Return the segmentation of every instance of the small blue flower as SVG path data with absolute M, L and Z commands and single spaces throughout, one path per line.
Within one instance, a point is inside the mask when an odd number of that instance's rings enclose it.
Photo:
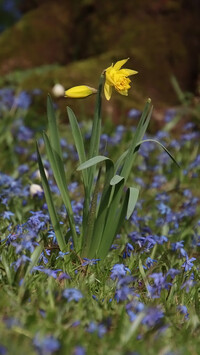
M 50 355 L 59 350 L 60 346 L 60 344 L 58 340 L 52 336 L 47 336 L 43 338 L 41 338 L 37 333 L 33 340 L 33 344 L 38 352 L 39 355 Z
M 190 271 L 193 266 L 194 266 L 193 261 L 194 261 L 197 259 L 193 257 L 191 259 L 187 258 L 185 262 L 183 263 L 182 267 L 184 267 L 185 271 L 184 269 L 185 272 Z
M 0 355 L 6 355 L 7 353 L 7 349 L 2 345 L 0 345 Z
M 86 355 L 86 352 L 84 347 L 80 346 L 77 346 L 74 348 L 73 355 Z
M 191 288 L 197 283 L 194 281 L 194 277 L 192 276 L 193 274 L 191 276 L 191 277 L 182 284 L 181 289 L 185 288 L 186 289 L 186 293 L 188 293 L 190 289 Z
M 39 271 L 45 273 L 47 275 L 52 277 L 56 279 L 57 277 L 57 273 L 63 270 L 59 269 L 55 270 L 49 269 L 44 268 L 41 264 L 41 266 L 37 266 L 33 267 L 32 271 L 30 272 Z
M 185 319 L 188 319 L 189 318 L 189 314 L 187 310 L 187 307 L 183 305 L 179 305 L 178 307 L 177 305 L 177 309 L 181 312 L 180 313 L 185 315 Z
M 15 214 L 10 211 L 4 211 L 0 216 L 4 218 L 2 219 L 5 219 L 10 220 L 12 216 L 15 216 L 13 215 Z
M 55 258 L 57 259 L 62 258 L 63 259 L 65 255 L 68 255 L 70 253 L 68 252 L 62 253 L 64 252 L 59 251 L 59 253 L 57 257 Z
M 136 118 L 140 117 L 141 113 L 142 112 L 134 108 L 130 110 L 129 110 L 128 114 L 128 118 Z
M 111 275 L 110 278 L 114 280 L 117 278 L 119 279 L 120 278 L 126 275 L 127 272 L 131 272 L 130 271 L 124 264 L 115 264 L 112 269 L 111 271 Z
M 82 266 L 84 266 L 91 265 L 89 266 L 97 264 L 98 261 L 100 261 L 100 259 L 93 259 L 83 258 L 84 262 L 83 261 Z
M 107 331 L 107 330 L 104 324 L 97 324 L 93 321 L 91 321 L 87 329 L 87 332 L 92 333 L 98 332 L 97 333 L 99 338 L 102 338 Z
M 148 257 L 145 262 L 145 263 L 149 269 L 152 265 L 153 266 L 154 263 L 157 263 L 157 260 L 151 259 L 153 258 Z
M 143 319 L 141 323 L 147 325 L 149 327 L 154 327 L 155 325 L 159 325 L 159 324 L 164 316 L 163 311 L 157 308 L 149 308 L 148 310 L 147 308 L 147 313 Z
M 78 302 L 82 297 L 83 299 L 83 297 L 82 293 L 78 290 L 74 288 L 68 288 L 63 291 L 63 297 L 67 299 L 69 303 L 70 302 L 74 300 L 76 302 Z

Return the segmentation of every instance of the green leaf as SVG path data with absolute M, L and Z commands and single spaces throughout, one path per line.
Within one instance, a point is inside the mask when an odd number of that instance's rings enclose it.
M 128 220 L 129 219 L 133 212 L 138 199 L 139 193 L 139 189 L 135 187 L 130 187 L 129 190 L 129 196 L 128 203 L 127 212 L 126 216 Z
M 104 229 L 100 244 L 99 249 L 97 253 L 98 257 L 102 259 L 106 256 L 107 252 L 108 252 L 113 240 L 115 232 L 116 222 L 118 220 L 117 211 L 119 207 L 120 201 L 123 191 L 124 183 L 124 179 L 122 179 L 118 184 L 114 185 L 114 193 L 113 193 L 111 201 L 109 205 L 108 212 Z
M 67 107 L 67 111 L 72 132 L 76 148 L 78 153 L 80 164 L 84 163 L 86 161 L 86 157 L 83 139 L 82 135 L 78 122 L 74 113 L 69 107 Z M 86 170 L 85 172 L 84 170 L 83 175 L 84 186 L 87 187 L 88 183 L 88 175 Z
M 101 97 L 104 80 L 104 74 L 102 74 L 100 78 L 100 80 L 97 94 L 96 101 L 95 112 L 93 122 L 91 136 L 89 150 L 89 158 L 93 158 L 99 154 L 99 147 L 101 131 L 101 105 L 102 99 Z M 90 170 L 88 172 L 88 178 L 89 186 L 88 191 L 89 189 L 89 195 L 90 195 L 92 188 L 93 183 L 95 174 L 95 166 L 91 166 Z
M 110 181 L 110 185 L 113 186 L 117 184 L 122 180 L 124 179 L 122 176 L 118 175 L 114 175 L 112 179 Z
M 38 247 L 37 245 L 31 256 L 31 260 L 28 266 L 24 276 L 24 281 L 26 278 L 29 274 L 33 268 L 37 264 L 41 254 L 44 248 L 44 244 L 43 241 L 40 241 Z
M 153 142 L 157 144 L 162 147 L 162 148 L 169 156 L 176 165 L 180 168 L 181 168 L 181 167 L 174 157 L 172 155 L 165 146 L 158 141 L 153 139 L 147 139 L 145 140 L 144 140 L 138 143 L 138 147 L 139 146 L 143 143 L 148 142 Z
M 47 111 L 48 121 L 48 125 L 50 140 L 51 145 L 56 157 L 58 165 L 62 175 L 65 176 L 64 168 L 63 164 L 62 153 L 60 142 L 60 138 L 57 124 L 55 114 L 53 107 L 53 104 L 50 95 L 48 95 L 47 100 Z
M 76 233 L 75 224 L 72 207 L 71 206 L 70 198 L 65 179 L 62 173 L 62 170 L 59 169 L 59 165 L 58 162 L 59 158 L 53 150 L 49 140 L 48 137 L 45 132 L 43 132 L 43 136 L 47 153 L 55 179 L 61 194 L 61 196 L 65 205 L 67 212 L 71 231 L 76 250 L 78 250 L 78 238 Z
M 127 180 L 132 167 L 134 161 L 138 143 L 141 141 L 145 133 L 149 123 L 152 112 L 152 108 L 150 108 L 150 104 L 151 100 L 149 99 L 146 104 L 140 120 L 135 132 L 132 142 L 125 157 L 120 174 L 122 176 L 125 178 L 125 182 Z
M 104 80 L 104 75 L 101 75 L 98 90 L 96 100 L 95 112 L 94 117 L 92 128 L 91 136 L 89 153 L 89 157 L 91 158 L 97 155 L 99 151 L 99 146 L 101 130 L 101 100 L 102 102 L 101 96 Z
M 77 171 L 82 171 L 80 170 L 86 169 L 95 165 L 101 162 L 107 160 L 111 160 L 107 157 L 103 156 L 96 156 L 88 160 L 82 164 L 77 168 Z
M 115 164 L 115 174 L 117 172 L 120 166 L 124 160 L 128 153 L 128 150 L 126 150 L 126 151 L 122 153 L 122 154 L 118 159 Z
M 61 251 L 64 252 L 66 246 L 64 238 L 61 229 L 59 221 L 54 205 L 53 200 L 49 186 L 48 181 L 46 177 L 43 165 L 37 143 L 36 146 L 38 159 L 39 169 L 41 177 L 43 187 L 46 200 L 50 217 L 55 233 L 57 240 L 59 246 Z

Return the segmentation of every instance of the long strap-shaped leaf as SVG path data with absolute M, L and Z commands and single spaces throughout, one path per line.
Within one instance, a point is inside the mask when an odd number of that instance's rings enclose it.
M 111 193 L 113 187 L 110 185 L 110 181 L 113 175 L 114 171 L 114 165 L 112 161 L 111 160 L 107 160 L 105 161 L 106 165 L 106 169 L 105 180 L 102 195 L 100 199 L 98 210 L 93 231 L 93 238 L 92 238 L 88 254 L 88 258 L 92 258 L 96 257 L 98 248 L 100 244 L 102 235 L 104 228 L 108 212 L 109 204 Z
M 38 146 L 39 145 L 36 145 L 38 160 L 39 167 L 42 183 L 46 200 L 50 216 L 51 221 L 54 229 L 57 240 L 59 246 L 61 251 L 64 252 L 66 247 L 65 241 L 61 230 L 59 221 L 54 205 L 53 200 L 49 186 L 48 181 L 46 177 L 43 165 L 39 151 Z
M 144 143 L 147 142 L 152 142 L 157 144 L 168 154 L 171 159 L 177 166 L 177 167 L 181 168 L 181 166 L 179 164 L 169 151 L 165 146 L 158 141 L 154 139 L 146 139 L 142 141 L 137 144 L 137 146 L 139 146 Z
M 104 75 L 102 74 L 100 78 L 100 80 L 97 94 L 94 118 L 92 128 L 90 143 L 89 152 L 89 158 L 93 158 L 93 157 L 98 155 L 99 153 L 99 147 L 101 131 L 101 101 L 102 101 L 101 97 L 104 79 Z M 94 178 L 95 172 L 95 167 L 90 167 L 92 168 L 88 171 L 89 187 L 89 194 L 91 194 L 92 186 Z
M 135 158 L 135 149 L 137 145 L 142 139 L 148 126 L 150 119 L 152 111 L 152 107 L 150 110 L 150 100 L 148 100 L 146 104 L 142 115 L 138 125 L 135 132 L 132 142 L 128 150 L 128 152 L 125 158 L 120 175 L 124 177 L 126 181 L 132 168 L 133 162 Z
M 64 180 L 65 179 L 66 179 L 65 175 L 63 162 L 62 153 L 60 142 L 60 138 L 59 134 L 58 127 L 56 120 L 55 111 L 54 113 L 53 104 L 50 95 L 48 95 L 47 100 L 47 108 L 48 124 L 49 134 L 49 138 L 52 148 L 53 151 L 55 152 L 58 159 L 58 163 L 59 169 Z
M 83 137 L 76 117 L 74 113 L 71 109 L 71 108 L 67 107 L 67 111 L 71 128 L 76 148 L 79 158 L 80 165 L 86 161 L 86 155 L 84 146 Z M 82 172 L 83 181 L 85 193 L 84 204 L 83 209 L 83 213 L 82 230 L 84 232 L 80 234 L 85 236 L 85 232 L 88 218 L 90 202 L 90 198 L 88 182 L 88 171 L 84 169 Z M 82 245 L 83 244 L 83 240 L 82 239 L 81 244 Z
M 86 156 L 83 139 L 82 135 L 78 122 L 74 113 L 71 109 L 72 108 L 67 107 L 67 111 L 71 128 L 76 148 L 79 158 L 80 165 L 86 161 Z M 88 183 L 88 174 L 87 170 L 83 170 L 82 175 L 83 173 L 83 180 L 85 188 L 86 190 Z
M 83 256 L 87 255 L 87 257 L 93 257 L 90 255 L 95 255 L 96 249 L 99 243 L 99 239 L 102 233 L 102 229 L 104 225 L 103 220 L 101 218 L 102 223 L 97 225 L 97 220 L 98 222 L 100 217 L 96 218 L 96 212 L 97 206 L 96 202 L 97 200 L 97 195 L 99 191 L 98 186 L 98 182 L 97 182 L 91 203 L 91 207 L 90 212 L 88 216 L 88 226 L 85 231 L 84 238 L 84 242 L 82 254 Z M 106 165 L 106 173 L 104 187 L 102 196 L 100 201 L 100 205 L 98 214 L 101 213 L 102 205 L 102 197 L 104 200 L 104 195 L 106 195 L 107 190 L 109 186 L 110 181 L 114 171 L 114 165 L 112 161 L 108 157 L 102 156 L 97 156 L 90 159 L 79 166 L 76 170 L 81 170 L 88 169 L 94 166 L 99 163 L 105 161 Z M 104 208 L 103 209 L 104 213 L 106 210 L 107 205 L 108 207 L 109 197 L 108 199 L 106 205 L 103 203 Z
M 104 229 L 103 233 L 97 254 L 99 258 L 102 258 L 105 252 L 105 250 L 108 251 L 114 237 L 113 233 L 114 229 L 113 227 L 116 223 L 116 216 L 123 190 L 124 184 L 124 179 L 121 179 L 114 187 L 114 194 L 113 192 L 111 203 L 110 201 L 108 212 Z
M 59 168 L 59 163 L 60 159 L 56 152 L 53 149 L 48 138 L 48 137 L 45 132 L 43 132 L 43 136 L 47 153 L 56 182 L 61 193 L 62 198 L 66 208 L 68 216 L 70 228 L 72 235 L 73 241 L 77 252 L 79 247 L 78 242 L 78 238 L 76 233 L 75 224 L 73 213 L 68 190 L 62 175 L 62 171 Z

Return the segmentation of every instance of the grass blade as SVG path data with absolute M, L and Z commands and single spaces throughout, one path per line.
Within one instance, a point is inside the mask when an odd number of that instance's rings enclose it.
M 168 155 L 175 164 L 180 168 L 181 168 L 181 167 L 174 157 L 172 155 L 165 146 L 158 141 L 153 139 L 147 139 L 145 140 L 144 140 L 138 143 L 138 147 L 139 146 L 143 143 L 148 142 L 153 142 L 157 144 L 162 147 L 162 148 Z
M 148 100 L 146 104 L 142 115 L 138 125 L 135 132 L 132 142 L 125 157 L 124 163 L 121 170 L 120 175 L 124 177 L 126 181 L 132 168 L 133 162 L 135 158 L 135 150 L 137 145 L 142 139 L 148 126 L 150 119 L 152 111 L 152 107 L 150 110 L 150 100 Z
M 78 153 L 80 164 L 84 163 L 86 160 L 86 155 L 84 146 L 83 139 L 79 125 L 75 115 L 73 111 L 68 107 L 67 106 L 67 111 L 72 132 L 76 148 Z M 83 179 L 85 188 L 87 187 L 88 183 L 88 176 L 87 171 L 85 171 L 81 174 L 83 174 Z
M 43 132 L 43 136 L 47 153 L 54 175 L 57 184 L 61 194 L 64 203 L 67 211 L 69 222 L 73 240 L 76 249 L 77 251 L 79 247 L 78 244 L 78 238 L 76 233 L 75 224 L 74 218 L 68 191 L 67 186 L 63 177 L 62 173 L 63 172 L 59 170 L 59 166 L 57 156 L 55 156 L 56 152 L 55 151 L 54 153 L 49 140 L 45 132 Z
M 48 181 L 46 177 L 43 165 L 37 143 L 36 145 L 37 153 L 39 168 L 40 173 L 43 187 L 46 200 L 50 216 L 51 221 L 54 229 L 57 240 L 59 246 L 61 251 L 63 252 L 65 251 L 66 245 L 61 229 L 59 221 L 53 202 L 53 200 L 49 186 Z
M 135 187 L 130 187 L 129 190 L 129 196 L 127 209 L 127 213 L 126 215 L 127 219 L 129 219 L 133 212 L 138 199 L 139 193 L 139 189 Z
M 107 157 L 103 156 L 96 156 L 88 160 L 82 164 L 77 168 L 77 171 L 82 171 L 80 170 L 86 169 L 95 165 L 106 160 L 111 160 Z
M 114 190 L 114 194 L 113 192 L 111 203 L 110 201 L 108 212 L 104 229 L 100 244 L 97 255 L 101 259 L 105 257 L 112 243 L 114 237 L 115 232 L 115 228 L 112 227 L 116 224 L 116 219 L 117 211 L 119 207 L 120 200 L 123 192 L 124 183 L 124 179 L 122 179 L 119 183 L 115 185 Z

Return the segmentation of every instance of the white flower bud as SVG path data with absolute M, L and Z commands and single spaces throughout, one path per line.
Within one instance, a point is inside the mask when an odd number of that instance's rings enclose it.
M 34 173 L 34 177 L 39 180 L 41 180 L 41 177 L 39 169 Z M 47 170 L 44 168 L 45 173 L 47 180 L 49 176 L 49 175 Z
M 55 97 L 63 97 L 65 93 L 65 91 L 64 87 L 60 84 L 55 84 L 52 89 L 52 92 Z
M 43 190 L 41 186 L 37 184 L 31 184 L 30 189 L 30 195 L 33 197 L 35 195 L 43 193 Z

